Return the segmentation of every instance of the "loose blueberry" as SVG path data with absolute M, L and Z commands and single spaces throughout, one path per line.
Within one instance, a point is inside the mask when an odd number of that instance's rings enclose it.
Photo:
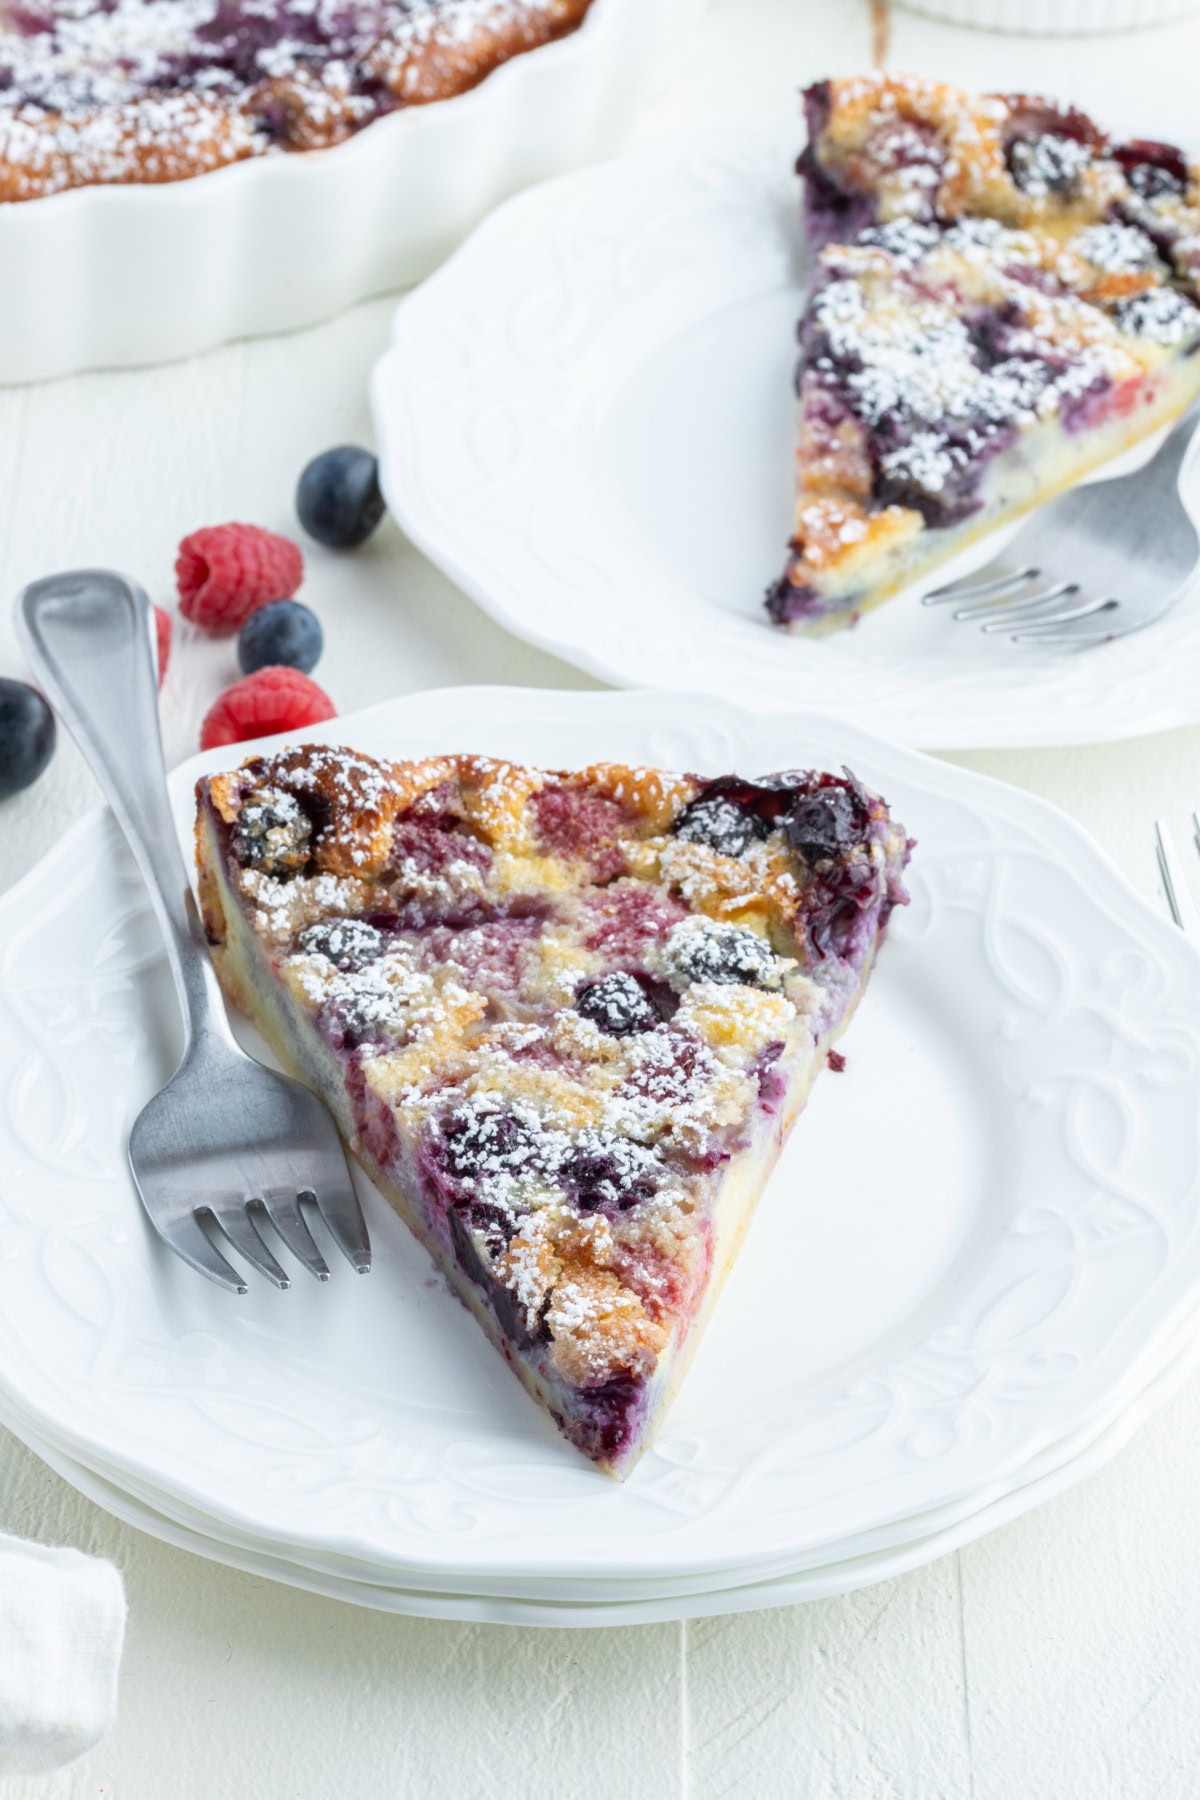
M 41 695 L 31 687 L 17 680 L 2 678 L 0 682 L 0 798 L 6 798 L 27 788 L 42 774 L 53 756 L 56 740 L 56 726 L 53 713 Z
M 331 548 L 349 548 L 362 544 L 378 525 L 386 507 L 378 483 L 378 461 L 367 449 L 343 445 L 318 455 L 304 468 L 297 487 L 296 508 L 302 527 L 317 541 Z
M 595 981 L 586 983 L 579 990 L 576 1000 L 577 1010 L 607 1035 L 621 1037 L 654 1029 L 660 1021 L 660 1016 L 644 986 L 634 975 L 621 971 L 615 971 Z
M 317 665 L 323 649 L 323 633 L 319 621 L 308 607 L 294 599 L 283 599 L 270 602 L 256 609 L 241 628 L 238 640 L 238 661 L 244 673 L 251 674 L 269 666 L 287 666 L 308 674 Z

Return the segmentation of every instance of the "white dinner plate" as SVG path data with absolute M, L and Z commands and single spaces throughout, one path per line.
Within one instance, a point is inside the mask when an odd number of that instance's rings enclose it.
M 496 203 L 532 182 L 607 155 L 624 141 L 645 100 L 666 81 L 702 16 L 705 0 L 596 0 L 578 32 L 503 64 L 478 86 L 459 96 L 386 115 L 334 149 L 252 158 L 204 176 L 167 184 L 96 185 L 0 208 L 0 382 L 23 382 L 95 367 L 128 366 L 179 358 L 234 338 L 308 325 L 370 296 L 408 285 L 426 275 Z
M 546 1608 L 554 1621 L 564 1605 L 595 1610 L 601 1620 L 631 1622 L 624 1609 L 649 1603 L 694 1601 L 705 1612 L 724 1596 L 777 1593 L 775 1604 L 841 1590 L 835 1584 L 848 1574 L 880 1579 L 899 1570 L 895 1558 L 912 1547 L 929 1546 L 927 1557 L 975 1538 L 1099 1467 L 1186 1378 L 1200 1359 L 1200 1320 L 1192 1315 L 1169 1335 L 1144 1386 L 1124 1395 L 1113 1416 L 1062 1439 L 1030 1460 L 1011 1480 L 955 1503 L 894 1522 L 888 1528 L 846 1539 L 778 1570 L 759 1569 L 750 1583 L 729 1572 L 687 1584 L 610 1579 L 599 1582 L 450 1584 L 443 1590 L 428 1582 L 401 1589 L 392 1572 L 293 1545 L 283 1557 L 277 1544 L 213 1519 L 151 1485 L 92 1461 L 83 1472 L 93 1481 L 75 1484 L 105 1505 L 105 1494 L 121 1497 L 126 1508 L 109 1506 L 132 1523 L 158 1519 L 184 1535 L 168 1539 L 186 1548 L 215 1543 L 292 1572 L 279 1578 L 314 1577 L 347 1598 L 361 1598 L 360 1590 L 383 1589 L 388 1608 L 398 1605 L 397 1596 L 420 1594 L 436 1604 L 480 1601 L 480 1617 L 491 1617 L 493 1603 Z M 70 1480 L 82 1469 L 63 1446 L 46 1437 L 9 1403 L 0 1409 L 0 1421 Z M 675 1609 L 661 1616 L 700 1616 Z
M 1144 1385 L 1131 1384 L 1115 1398 L 1108 1414 L 1046 1447 L 1005 1480 L 963 1498 L 780 1562 L 780 1566 L 755 1568 L 753 1586 L 811 1576 L 849 1564 L 868 1566 L 868 1560 L 918 1541 L 940 1541 L 972 1520 L 990 1521 L 1021 1492 L 1042 1493 L 1047 1480 L 1078 1465 L 1100 1440 L 1116 1448 L 1149 1413 L 1145 1391 L 1162 1392 L 1161 1373 L 1200 1357 L 1200 1318 L 1191 1314 L 1166 1337 L 1144 1370 Z M 587 1604 L 670 1599 L 711 1594 L 745 1586 L 737 1571 L 722 1571 L 687 1580 L 627 1579 L 614 1572 L 603 1579 L 541 1582 L 527 1578 L 476 1582 L 452 1579 L 441 1584 L 419 1578 L 409 1591 L 446 1592 L 488 1599 Z M 87 1465 L 92 1476 L 148 1511 L 202 1538 L 212 1537 L 253 1554 L 279 1555 L 278 1544 L 214 1519 L 147 1481 L 107 1467 L 96 1457 Z M 395 1572 L 297 1543 L 290 1547 L 285 1561 L 319 1576 L 360 1586 L 396 1589 Z M 74 1463 L 69 1450 L 29 1422 L 9 1402 L 0 1420 L 61 1470 Z
M 9 1417 L 1 1419 L 70 1484 L 115 1516 L 165 1542 L 233 1568 L 353 1604 L 398 1614 L 462 1622 L 506 1623 L 566 1629 L 630 1625 L 753 1611 L 828 1597 L 875 1584 L 919 1567 L 984 1535 L 1093 1474 L 1121 1450 L 1138 1428 L 1194 1375 L 1200 1356 L 1200 1336 L 1193 1325 L 1189 1341 L 1123 1410 L 1118 1418 L 1076 1455 L 961 1520 L 872 1553 L 843 1557 L 799 1574 L 686 1596 L 635 1598 L 595 1603 L 415 1590 L 358 1580 L 278 1555 L 269 1547 L 222 1537 L 220 1528 L 202 1529 L 183 1523 L 40 1441 L 35 1433 Z
M 397 1586 L 754 1576 L 910 1516 L 989 1491 L 1064 1437 L 1111 1419 L 1200 1299 L 1200 955 L 1138 899 L 1078 827 L 1041 801 L 814 716 L 753 716 L 690 696 L 465 689 L 410 697 L 321 729 L 317 736 L 393 756 L 460 747 L 565 767 L 604 758 L 715 771 L 847 762 L 885 794 L 919 841 L 911 873 L 913 905 L 899 914 L 847 1044 L 848 1073 L 823 1079 L 790 1142 L 692 1372 L 652 1451 L 622 1487 L 603 1479 L 556 1436 L 461 1309 L 433 1282 L 425 1255 L 376 1195 L 366 1195 L 377 1260 L 373 1275 L 228 1297 L 169 1256 L 145 1227 L 124 1164 L 124 1138 L 135 1112 L 172 1070 L 178 1032 L 159 941 L 136 875 L 107 814 L 88 818 L 0 906 L 0 1161 L 0 1393 L 65 1453 L 175 1497 L 201 1515 L 279 1547 L 394 1570 Z M 197 760 L 173 778 L 186 840 L 195 772 L 231 761 L 228 752 Z
M 501 208 L 396 314 L 392 344 L 373 374 L 372 401 L 388 504 L 405 531 L 455 582 L 512 632 L 619 686 L 652 685 L 711 692 L 745 706 L 819 706 L 911 744 L 960 747 L 1100 741 L 1200 721 L 1200 588 L 1153 628 L 1081 653 L 987 637 L 905 592 L 851 628 L 816 638 L 791 636 L 768 624 L 761 595 L 781 572 L 792 527 L 795 330 L 803 302 L 805 259 L 794 163 L 804 132 L 797 117 L 758 126 L 712 128 L 648 147 L 602 168 L 550 182 Z M 993 555 L 1003 540 L 995 533 L 945 569 L 944 580 Z

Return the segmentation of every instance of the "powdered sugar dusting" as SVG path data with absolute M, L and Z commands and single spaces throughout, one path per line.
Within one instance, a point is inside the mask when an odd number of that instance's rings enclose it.
M 1176 394 L 1186 404 L 1189 382 L 1179 366 L 1200 344 L 1200 175 L 1172 145 L 1139 140 L 1119 145 L 1081 112 L 1029 94 L 978 98 L 935 80 L 881 73 L 817 84 L 806 93 L 811 140 L 802 157 L 811 226 L 825 247 L 802 330 L 801 421 L 795 525 L 786 571 L 765 596 L 771 618 L 788 627 L 849 620 L 931 564 L 942 547 L 922 535 L 1029 503 L 1042 461 L 1054 486 L 1130 442 L 1162 421 Z
M 291 1001 L 343 1073 L 364 1141 L 402 1160 L 432 1234 L 489 1298 L 513 1351 L 535 1358 L 544 1379 L 580 1396 L 623 1381 L 627 1406 L 700 1300 L 724 1171 L 739 1158 L 766 1159 L 774 1148 L 780 1070 L 814 1071 L 820 1039 L 848 1005 L 893 896 L 907 840 L 851 778 L 798 773 L 724 785 L 602 765 L 578 775 L 553 775 L 479 757 L 390 766 L 345 750 L 313 747 L 250 763 L 229 786 L 241 810 L 228 820 L 232 880 Z M 797 794 L 811 810 L 824 782 L 867 823 L 845 842 L 869 923 L 846 965 L 808 933 L 807 907 L 824 907 L 838 853 L 824 858 L 819 885 L 795 845 Z M 283 824 L 306 823 L 304 868 L 277 874 L 238 863 L 240 818 L 268 817 L 271 795 L 292 796 Z M 598 845 L 617 850 L 624 874 L 600 877 Z M 346 868 L 368 867 L 368 878 L 323 868 L 333 846 Z
M 468 87 L 498 61 L 578 25 L 588 0 L 34 0 L 32 5 L 0 14 L 0 178 L 9 165 L 6 198 L 21 198 L 84 182 L 172 179 L 247 156 L 335 143 L 387 111 Z
M 1110 221 L 1088 227 L 1073 241 L 1073 245 L 1096 270 L 1111 273 L 1139 272 L 1156 268 L 1159 264 L 1156 248 L 1151 238 L 1138 227 Z

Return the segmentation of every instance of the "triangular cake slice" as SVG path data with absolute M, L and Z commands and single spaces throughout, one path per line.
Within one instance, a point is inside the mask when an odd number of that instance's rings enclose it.
M 750 782 L 604 765 L 565 775 L 465 755 L 386 764 L 348 750 L 307 745 L 256 758 L 198 785 L 197 850 L 203 920 L 225 994 L 258 1025 L 284 1065 L 323 1095 L 350 1146 L 528 1388 L 578 1449 L 618 1476 L 631 1468 L 672 1396 L 782 1142 L 861 993 L 901 884 L 910 845 L 883 803 L 849 774 L 786 773 Z
M 801 159 L 810 242 L 821 247 L 800 335 L 797 504 L 788 564 L 765 601 L 775 622 L 802 630 L 849 622 L 993 527 L 1039 504 L 1180 414 L 1200 390 L 1200 171 L 1169 145 L 1111 140 L 1083 113 L 1025 96 L 975 98 L 931 80 L 882 76 L 820 83 L 806 94 L 810 141 Z

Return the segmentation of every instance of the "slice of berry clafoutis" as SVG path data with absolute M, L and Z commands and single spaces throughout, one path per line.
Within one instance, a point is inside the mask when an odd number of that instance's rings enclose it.
M 775 622 L 803 630 L 849 622 L 986 531 L 1040 503 L 1180 414 L 1200 390 L 1200 170 L 1171 145 L 1112 139 L 1080 111 L 1026 96 L 973 97 L 931 80 L 881 76 L 819 83 L 806 93 L 809 140 L 800 162 L 815 275 L 800 330 L 798 494 L 789 561 L 766 601 Z
M 883 802 L 850 775 L 806 772 L 711 780 L 610 764 L 559 774 L 466 755 L 387 764 L 344 749 L 295 746 L 198 784 L 197 848 L 204 923 L 226 996 L 258 1025 L 284 1065 L 323 1096 L 359 1161 L 409 1225 L 527 1388 L 573 1444 L 614 1475 L 629 1471 L 670 1401 L 784 1138 L 863 990 L 892 907 L 901 901 L 909 842 Z

